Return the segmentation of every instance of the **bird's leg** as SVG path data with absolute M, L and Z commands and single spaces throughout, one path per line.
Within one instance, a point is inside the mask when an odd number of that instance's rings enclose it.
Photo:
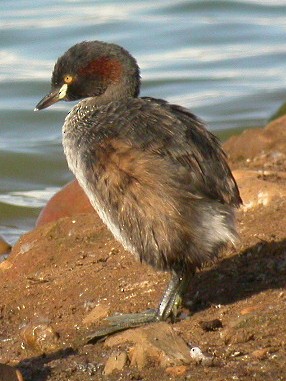
M 192 278 L 193 274 L 187 274 L 179 275 L 173 271 L 172 277 L 166 290 L 160 303 L 159 307 L 157 311 L 157 316 L 158 320 L 164 321 L 171 316 L 174 320 L 177 316 L 177 312 L 181 305 L 183 297 L 188 288 Z
M 117 332 L 130 328 L 132 328 L 154 322 L 163 321 L 167 320 L 168 317 L 172 316 L 173 320 L 177 315 L 177 311 L 181 304 L 182 298 L 188 287 L 192 278 L 189 274 L 179 275 L 174 272 L 157 310 L 150 310 L 140 313 L 115 315 L 104 319 L 104 324 L 99 327 L 96 331 L 88 335 L 87 341 L 95 341 Z

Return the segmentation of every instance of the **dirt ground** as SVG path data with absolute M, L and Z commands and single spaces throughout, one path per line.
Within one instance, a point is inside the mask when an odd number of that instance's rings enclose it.
M 286 380 L 286 136 L 286 118 L 282 117 L 263 129 L 249 130 L 236 137 L 232 137 L 224 146 L 240 188 L 244 204 L 238 213 L 238 226 L 242 241 L 237 247 L 226 250 L 219 261 L 197 273 L 185 301 L 182 320 L 170 325 L 173 334 L 191 347 L 198 347 L 210 361 L 178 360 L 164 364 L 160 354 L 142 353 L 134 363 L 134 346 L 118 334 L 116 344 L 112 345 L 106 341 L 85 344 L 85 336 L 94 330 L 95 315 L 106 316 L 117 312 L 130 313 L 156 307 L 169 278 L 168 274 L 155 272 L 147 266 L 140 264 L 114 240 L 95 213 L 77 214 L 70 217 L 64 217 L 41 226 L 20 238 L 8 259 L 0 264 L 0 363 L 15 366 L 21 371 L 26 381 L 101 380 L 140 380 L 144 381 L 169 380 L 219 381 L 228 380 Z M 111 358 L 123 359 L 117 370 L 107 366 Z M 216 319 L 219 323 L 216 327 L 211 322 Z M 131 333 L 138 334 L 138 328 Z

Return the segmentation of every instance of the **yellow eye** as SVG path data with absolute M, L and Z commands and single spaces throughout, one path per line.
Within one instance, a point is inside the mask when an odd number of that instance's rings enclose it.
M 73 82 L 73 76 L 71 75 L 65 75 L 64 78 L 64 82 L 67 84 L 69 84 Z

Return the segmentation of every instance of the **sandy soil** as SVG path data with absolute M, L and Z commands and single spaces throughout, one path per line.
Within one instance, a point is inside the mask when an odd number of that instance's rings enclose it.
M 9 259 L 0 264 L 0 363 L 15 366 L 20 370 L 27 381 L 61 380 L 141 380 L 147 381 L 180 379 L 185 380 L 248 380 L 286 380 L 286 177 L 286 118 L 282 117 L 263 129 L 245 131 L 239 136 L 231 138 L 224 146 L 240 188 L 244 204 L 237 214 L 241 241 L 238 247 L 227 250 L 216 264 L 207 267 L 196 275 L 185 301 L 184 319 L 170 325 L 172 332 L 191 347 L 199 347 L 205 356 L 211 358 L 210 362 L 181 359 L 167 363 L 162 362 L 161 354 L 141 352 L 140 360 L 134 360 L 134 344 L 124 340 L 123 334 L 118 334 L 115 344 L 104 342 L 84 344 L 86 334 L 92 331 L 97 320 L 117 312 L 130 313 L 156 307 L 169 277 L 168 273 L 158 273 L 146 266 L 140 264 L 112 238 L 95 213 L 78 214 L 80 210 L 76 210 L 73 216 L 65 217 L 43 224 L 20 239 L 13 249 Z M 220 322 L 216 327 L 209 323 L 215 319 Z M 131 331 L 134 337 L 140 333 L 140 329 Z M 111 359 L 115 357 L 117 366 L 110 365 Z M 158 337 L 162 326 L 158 325 Z

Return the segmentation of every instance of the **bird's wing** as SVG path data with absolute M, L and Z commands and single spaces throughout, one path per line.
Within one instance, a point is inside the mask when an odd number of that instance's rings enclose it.
M 179 188 L 187 190 L 195 197 L 207 197 L 234 206 L 240 206 L 241 200 L 236 183 L 227 164 L 225 155 L 217 138 L 206 129 L 204 123 L 186 109 L 179 106 L 170 104 L 162 100 L 150 98 L 131 99 L 124 107 L 121 101 L 120 106 L 112 105 L 114 109 L 109 120 L 105 120 L 104 126 L 105 142 L 107 142 L 109 133 L 112 137 L 122 144 L 132 146 L 133 158 L 136 162 L 136 151 L 140 157 L 146 155 L 146 158 L 154 158 L 154 165 L 161 162 L 156 159 L 161 158 L 163 163 L 169 163 L 167 171 Z

